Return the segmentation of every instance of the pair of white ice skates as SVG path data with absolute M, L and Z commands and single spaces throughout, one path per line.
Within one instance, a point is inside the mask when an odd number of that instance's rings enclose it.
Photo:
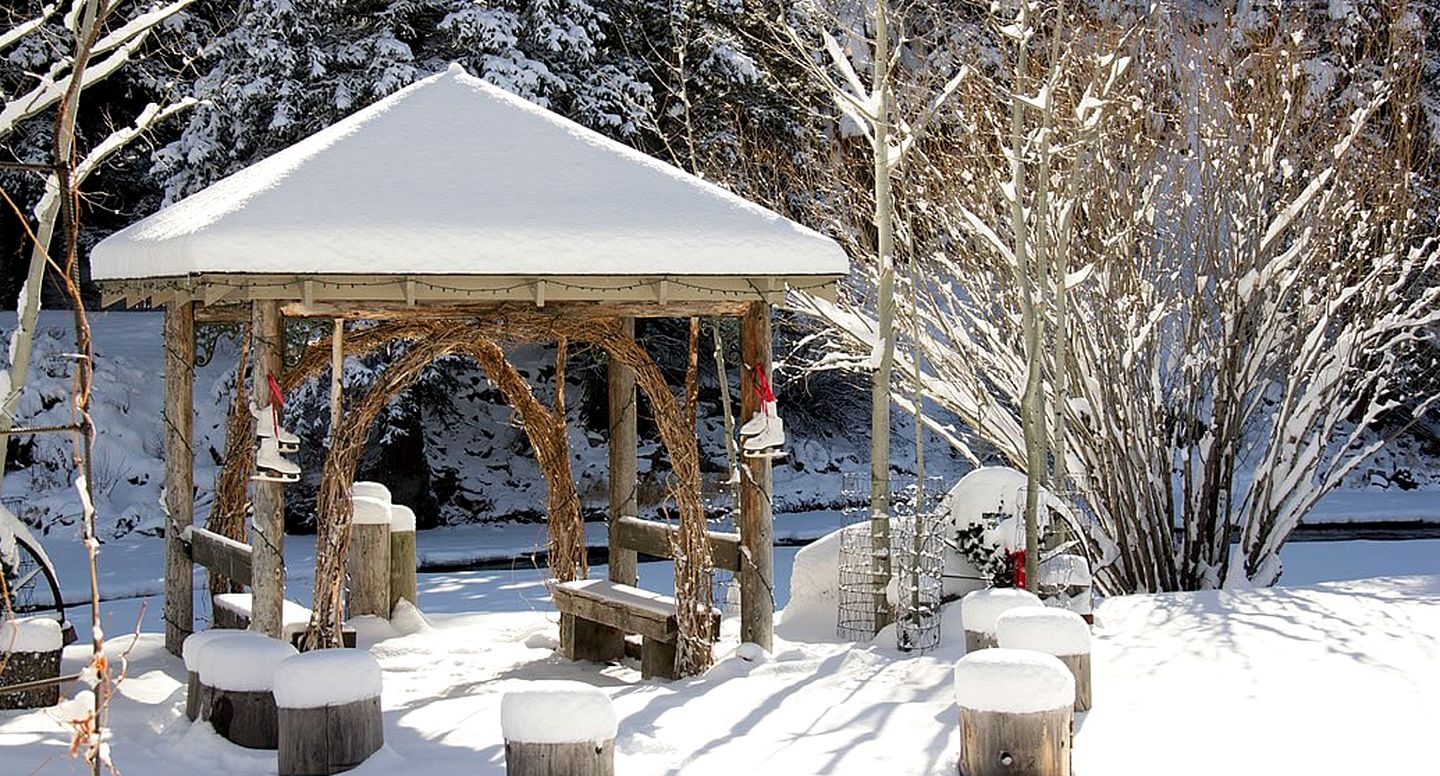
M 775 400 L 762 400 L 761 407 L 740 429 L 743 455 L 752 458 L 779 458 L 785 453 L 779 449 L 786 441 L 783 422 L 778 413 Z
M 283 453 L 293 453 L 299 450 L 299 438 L 281 426 L 277 404 L 257 408 L 253 403 L 250 410 L 256 422 L 256 435 L 259 443 L 255 459 L 255 473 L 252 478 L 259 481 L 290 483 L 300 481 L 300 467 L 284 457 Z

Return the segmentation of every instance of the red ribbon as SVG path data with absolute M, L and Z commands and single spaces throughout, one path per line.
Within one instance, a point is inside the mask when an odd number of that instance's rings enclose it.
M 763 367 L 757 364 L 754 368 L 754 372 L 755 380 L 754 389 L 762 404 L 765 403 L 774 403 L 776 398 L 764 371 Z

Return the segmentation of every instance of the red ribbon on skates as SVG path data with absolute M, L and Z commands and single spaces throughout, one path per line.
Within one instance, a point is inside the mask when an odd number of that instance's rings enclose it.
M 271 403 L 273 408 L 272 417 L 276 432 L 278 438 L 280 429 L 279 420 L 280 413 L 283 409 L 284 400 L 283 396 L 283 392 L 278 382 L 272 372 L 267 377 L 268 384 L 271 397 Z
M 773 403 L 777 400 L 775 396 L 762 366 L 758 364 L 753 369 L 755 380 L 754 389 L 761 403 Z

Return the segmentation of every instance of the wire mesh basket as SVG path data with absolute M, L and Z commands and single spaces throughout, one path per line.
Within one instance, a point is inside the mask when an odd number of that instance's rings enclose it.
M 939 520 L 932 513 L 919 516 L 899 516 L 892 520 L 891 532 L 896 594 L 895 613 L 897 647 L 903 651 L 927 652 L 939 644 L 941 633 L 940 613 L 943 567 L 942 542 L 937 528 Z
M 897 644 L 901 650 L 926 651 L 937 646 L 940 635 L 939 611 L 942 592 L 943 544 L 935 508 L 942 494 L 938 488 L 927 487 L 920 521 L 914 515 L 914 481 L 892 491 L 889 546 L 877 557 L 872 544 L 870 514 L 866 506 L 845 509 L 840 546 L 837 634 L 846 640 L 865 641 L 872 639 L 881 627 L 890 622 L 897 624 Z M 848 503 L 868 504 L 869 478 L 861 472 L 842 475 L 842 493 Z M 888 575 L 882 565 L 886 559 L 891 566 Z

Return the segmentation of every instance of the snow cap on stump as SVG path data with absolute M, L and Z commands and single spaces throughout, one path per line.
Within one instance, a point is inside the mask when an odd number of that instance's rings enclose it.
M 1090 634 L 1089 627 L 1081 616 L 1071 611 L 1049 607 L 1039 608 L 1026 607 L 1009 610 L 1000 615 L 996 623 L 996 634 L 999 647 L 1037 651 L 1056 656 L 1066 656 L 1090 654 Z
M 273 676 L 274 697 L 279 708 L 300 709 L 342 705 L 379 696 L 382 689 L 382 672 L 377 660 L 367 651 L 350 648 L 337 648 L 312 651 L 287 658 L 276 666 Z
M 283 661 L 298 654 L 297 650 L 288 643 L 249 631 L 236 631 L 235 635 L 211 640 L 203 645 L 198 654 L 198 672 L 201 683 L 209 687 L 232 692 L 262 692 L 271 690 L 275 668 Z
M 1069 669 L 1057 657 L 1029 650 L 1009 649 L 1003 647 L 983 650 L 965 655 L 957 664 L 955 670 L 955 691 L 959 707 L 976 711 L 1012 713 L 1035 713 L 1070 707 L 1075 700 L 1075 681 Z
M 352 503 L 353 525 L 390 525 L 392 517 L 392 507 L 390 503 L 377 498 L 366 496 L 352 496 Z
M 0 621 L 0 655 L 12 652 L 40 653 L 59 651 L 63 646 L 63 637 L 61 628 L 57 620 L 49 617 L 31 617 Z
M 355 481 L 350 488 L 350 494 L 352 498 L 361 497 L 377 499 L 387 504 L 392 504 L 392 495 L 388 488 L 381 483 L 370 481 Z
M 185 639 L 182 645 L 182 655 L 187 671 L 198 673 L 200 656 L 204 651 L 209 643 L 217 639 L 226 638 L 244 634 L 247 631 L 223 628 L 213 628 L 209 630 L 193 633 Z
M 586 741 L 609 741 L 616 737 L 618 722 L 610 697 L 596 687 L 576 681 L 527 681 L 504 694 L 501 705 L 502 731 L 505 741 L 533 743 L 568 743 Z
M 412 509 L 406 506 L 398 504 L 391 504 L 391 528 L 392 532 L 412 532 L 416 530 L 416 517 Z
M 990 634 L 995 633 L 996 622 L 1000 615 L 1012 609 L 1024 607 L 1039 607 L 1043 605 L 1036 595 L 1025 590 L 1014 588 L 989 588 L 968 593 L 961 601 L 961 614 L 964 630 Z

